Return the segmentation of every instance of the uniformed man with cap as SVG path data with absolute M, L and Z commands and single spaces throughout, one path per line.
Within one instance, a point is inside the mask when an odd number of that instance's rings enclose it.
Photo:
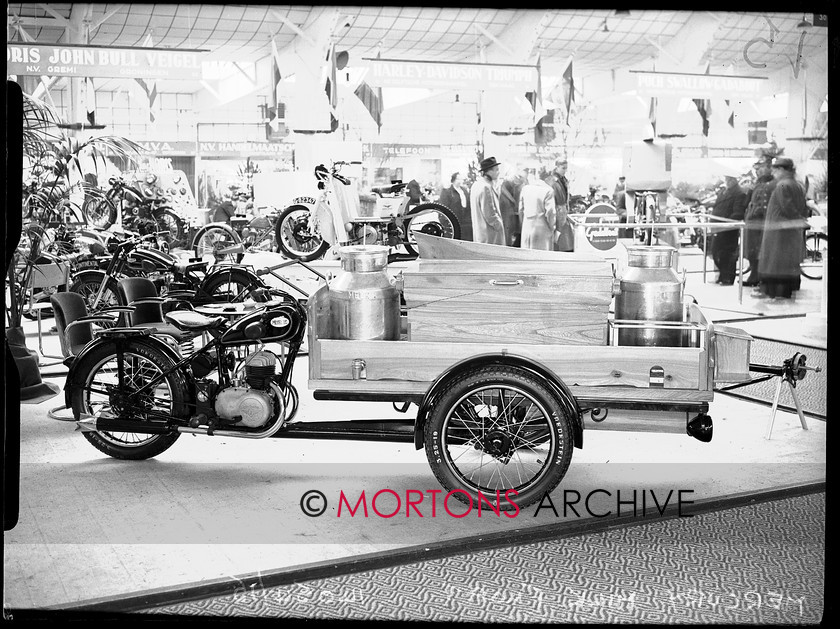
M 505 230 L 500 209 L 500 194 L 495 182 L 499 179 L 500 164 L 495 157 L 489 157 L 481 160 L 479 167 L 480 175 L 471 187 L 470 194 L 471 215 L 473 226 L 473 238 L 475 242 L 479 242 L 502 245 L 506 245 Z

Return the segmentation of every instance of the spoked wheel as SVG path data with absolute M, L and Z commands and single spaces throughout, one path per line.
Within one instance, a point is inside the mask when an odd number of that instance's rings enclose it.
M 416 240 L 413 234 L 418 232 L 444 238 L 461 239 L 461 228 L 458 219 L 450 209 L 440 204 L 434 203 L 425 203 L 417 206 L 410 211 L 404 220 L 405 238 L 404 247 L 408 253 L 414 255 L 418 254 Z
M 810 279 L 819 280 L 823 279 L 823 261 L 827 255 L 827 235 L 819 232 L 815 232 L 807 235 L 805 241 L 805 255 L 800 266 L 801 274 L 805 277 Z
M 258 287 L 253 276 L 242 268 L 230 267 L 208 278 L 201 286 L 201 290 L 209 296 L 213 301 L 230 303 L 235 302 L 240 302 L 250 296 L 251 290 Z
M 153 216 L 159 231 L 166 232 L 163 236 L 163 238 L 171 248 L 184 248 L 186 245 L 186 225 L 183 219 L 170 208 L 164 207 L 154 211 Z
M 181 417 L 186 413 L 187 386 L 182 374 L 176 370 L 162 378 L 163 370 L 172 362 L 155 348 L 142 345 L 131 346 L 119 359 L 113 346 L 105 345 L 82 359 L 83 363 L 78 366 L 80 373 L 84 374 L 84 381 L 72 391 L 72 408 L 107 422 L 107 417 L 137 420 L 139 427 L 151 421 L 162 422 L 168 417 Z M 86 439 L 100 451 L 115 458 L 137 460 L 154 457 L 169 448 L 180 437 L 179 433 L 150 434 L 116 431 L 83 432 Z M 123 375 L 121 380 L 118 372 L 121 366 Z
M 313 230 L 311 213 L 310 209 L 302 205 L 292 205 L 282 211 L 277 220 L 275 230 L 275 236 L 279 250 L 287 258 L 300 260 L 306 262 L 321 258 L 329 248 L 329 244 L 318 233 Z
M 244 258 L 244 253 L 229 251 L 233 247 L 241 242 L 241 238 L 236 232 L 219 225 L 208 225 L 200 229 L 194 239 L 191 247 L 195 252 L 197 258 L 213 263 L 239 263 Z
M 105 272 L 91 270 L 78 273 L 69 287 L 69 291 L 78 293 L 84 298 L 88 314 L 92 315 L 106 307 L 119 305 L 117 280 L 106 277 Z M 115 327 L 116 317 L 113 324 L 104 322 L 95 324 L 100 327 L 105 328 Z M 105 287 L 97 303 L 96 299 L 104 281 Z
M 103 197 L 94 197 L 87 200 L 83 207 L 83 214 L 88 225 L 100 229 L 106 229 L 115 223 L 117 218 L 117 209 L 110 199 Z
M 501 366 L 487 366 L 456 377 L 439 396 L 425 426 L 425 447 L 428 460 L 437 479 L 447 490 L 464 489 L 475 504 L 480 493 L 495 505 L 498 491 L 500 507 L 503 511 L 516 508 L 504 497 L 509 490 L 508 498 L 521 508 L 539 500 L 559 484 L 571 462 L 573 442 L 570 420 L 563 412 L 553 393 L 536 377 L 521 369 Z M 470 501 L 461 491 L 452 495 L 465 502 Z

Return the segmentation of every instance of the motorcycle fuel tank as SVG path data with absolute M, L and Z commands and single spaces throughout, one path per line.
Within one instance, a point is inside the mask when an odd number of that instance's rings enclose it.
M 221 341 L 224 345 L 263 343 L 288 341 L 297 335 L 302 324 L 302 320 L 297 310 L 288 303 L 266 308 L 245 316 L 235 322 L 227 332 L 222 336 Z

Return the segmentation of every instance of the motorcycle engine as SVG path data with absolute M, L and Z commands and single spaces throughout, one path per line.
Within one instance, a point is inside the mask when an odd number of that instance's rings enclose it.
M 276 355 L 267 351 L 258 351 L 248 357 L 245 367 L 246 386 L 234 386 L 226 388 L 217 395 L 215 401 L 215 411 L 219 417 L 230 420 L 241 418 L 236 422 L 237 426 L 256 428 L 264 425 L 283 411 L 283 399 L 272 380 L 276 367 Z

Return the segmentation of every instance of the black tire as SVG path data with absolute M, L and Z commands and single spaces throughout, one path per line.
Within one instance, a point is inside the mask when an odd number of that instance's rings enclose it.
M 424 203 L 416 206 L 408 213 L 403 222 L 405 232 L 404 245 L 407 252 L 412 255 L 417 255 L 417 245 L 412 232 L 416 230 L 425 233 L 446 238 L 461 239 L 461 226 L 455 214 L 447 207 L 438 203 Z
M 312 231 L 312 221 L 311 210 L 303 205 L 293 205 L 284 209 L 278 217 L 275 226 L 275 238 L 279 251 L 287 258 L 308 262 L 321 258 L 327 251 L 330 245 L 319 234 Z
M 206 279 L 199 288 L 199 293 L 205 293 L 216 302 L 240 302 L 249 296 L 252 289 L 262 286 L 262 282 L 254 279 L 254 275 L 240 267 L 231 267 Z
M 819 232 L 807 234 L 805 241 L 805 254 L 802 262 L 800 266 L 801 274 L 808 279 L 819 280 L 823 279 L 823 262 L 824 256 L 827 256 L 827 235 Z
M 455 377 L 438 396 L 424 428 L 426 454 L 434 475 L 447 490 L 465 490 L 475 505 L 480 492 L 495 505 L 496 491 L 500 492 L 499 506 L 503 510 L 513 510 L 515 506 L 504 499 L 506 490 L 515 490 L 519 494 L 509 496 L 519 508 L 532 504 L 554 489 L 563 478 L 571 461 L 573 444 L 571 419 L 563 413 L 561 404 L 550 390 L 536 377 L 521 369 L 496 365 L 478 368 Z M 469 499 L 460 491 L 452 495 L 468 504 Z M 529 467 L 523 467 L 523 454 L 532 461 Z M 488 422 L 495 409 L 497 415 L 491 426 Z M 530 474 L 533 469 L 538 470 L 523 482 L 523 474 Z M 522 438 L 526 429 L 529 441 Z
M 240 236 L 232 229 L 225 226 L 212 224 L 203 226 L 197 231 L 190 247 L 195 253 L 196 257 L 203 259 L 207 256 L 211 256 L 214 264 L 223 262 L 238 263 L 243 259 L 244 253 L 217 254 L 217 252 L 242 242 Z
M 117 218 L 117 208 L 113 202 L 107 197 L 99 197 L 97 198 L 90 198 L 84 203 L 82 211 L 87 224 L 93 227 L 101 229 L 107 229 L 115 223 Z
M 111 277 L 107 277 L 103 271 L 89 270 L 76 273 L 68 290 L 82 295 L 85 299 L 88 315 L 96 314 L 102 308 L 119 305 L 117 280 Z M 105 289 L 98 304 L 94 305 L 94 301 L 104 280 L 106 284 Z M 101 323 L 98 327 L 109 328 L 116 324 L 115 318 L 115 324 Z
M 179 371 L 171 372 L 151 395 L 142 396 L 127 408 L 113 407 L 114 395 L 103 392 L 109 387 L 117 388 L 121 394 L 130 393 L 173 364 L 170 358 L 156 349 L 143 344 L 129 345 L 123 356 L 123 364 L 128 376 L 120 383 L 116 372 L 117 356 L 114 345 L 102 345 L 84 358 L 78 366 L 79 373 L 84 375 L 83 383 L 72 390 L 72 409 L 95 416 L 105 410 L 123 419 L 129 417 L 137 419 L 138 423 L 154 419 L 159 420 L 164 416 L 185 417 L 187 413 L 188 389 L 183 373 Z M 156 456 L 170 447 L 179 437 L 181 433 L 151 434 L 98 431 L 94 432 L 83 432 L 85 438 L 101 452 L 117 459 L 142 460 Z M 143 412 L 147 407 L 152 413 Z
M 158 231 L 167 232 L 162 237 L 172 249 L 186 247 L 187 243 L 187 231 L 185 222 L 171 207 L 161 207 L 153 211 L 152 215 L 158 227 Z

